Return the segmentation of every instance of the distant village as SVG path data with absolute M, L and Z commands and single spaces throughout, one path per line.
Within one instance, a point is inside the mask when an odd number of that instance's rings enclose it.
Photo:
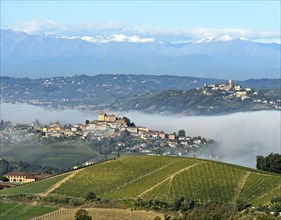
M 267 104 L 273 108 L 274 109 L 281 109 L 281 104 L 280 106 L 281 100 L 268 100 L 264 98 L 262 99 L 258 98 L 258 92 L 254 91 L 253 89 L 248 87 L 246 88 L 242 88 L 242 86 L 238 84 L 233 84 L 233 82 L 231 79 L 227 82 L 229 83 L 221 84 L 216 84 L 204 85 L 203 90 L 203 94 L 207 96 L 209 96 L 213 95 L 213 91 L 221 91 L 222 93 L 230 98 L 237 97 L 235 98 L 240 98 L 242 101 L 245 100 L 252 98 L 255 103 Z
M 179 144 L 184 147 L 197 147 L 201 144 L 207 144 L 208 141 L 204 138 L 198 137 L 191 137 L 186 135 L 184 129 L 179 132 L 167 133 L 163 131 L 153 130 L 143 126 L 137 126 L 131 122 L 129 118 L 125 117 L 120 118 L 113 114 L 100 113 L 97 120 L 86 120 L 83 124 L 81 123 L 73 125 L 63 125 L 58 122 L 49 124 L 48 126 L 42 126 L 39 121 L 34 122 L 30 125 L 19 124 L 14 126 L 5 126 L 0 135 L 1 144 L 13 144 L 18 143 L 29 138 L 31 139 L 37 137 L 36 135 L 39 134 L 38 137 L 41 141 L 48 140 L 62 140 L 66 138 L 84 140 L 100 140 L 103 138 L 114 138 L 121 135 L 123 132 L 127 132 L 130 136 L 138 138 L 145 141 L 153 139 L 156 140 L 161 140 L 161 146 L 167 145 L 175 149 Z M 127 151 L 136 149 L 143 150 L 145 143 L 141 146 L 130 146 Z M 118 143 L 118 145 L 122 145 L 126 143 Z M 149 153 L 149 151 L 145 150 L 143 152 Z

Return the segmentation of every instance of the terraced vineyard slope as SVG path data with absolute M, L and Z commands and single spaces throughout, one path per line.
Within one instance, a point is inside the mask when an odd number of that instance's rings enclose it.
M 156 199 L 161 201 L 172 202 L 177 198 L 184 197 L 205 202 L 213 201 L 234 202 L 237 200 L 249 200 L 254 204 L 262 204 L 267 203 L 272 196 L 281 196 L 281 176 L 257 171 L 233 165 L 197 159 L 187 158 L 148 156 L 138 156 L 136 157 L 126 157 L 89 167 L 82 171 L 53 191 L 53 193 L 61 195 L 70 196 L 81 197 L 85 198 L 88 192 L 95 192 L 99 197 L 113 199 L 143 198 L 147 200 Z
M 147 200 L 155 199 L 165 202 L 172 203 L 176 199 L 182 197 L 202 202 L 235 202 L 239 200 L 245 200 L 254 205 L 258 205 L 267 204 L 272 197 L 277 196 L 281 196 L 281 176 L 234 165 L 212 161 L 199 159 L 159 156 L 136 156 L 132 157 L 125 157 L 105 162 L 88 167 L 73 175 L 49 192 L 49 195 L 57 195 L 61 197 L 67 197 L 86 198 L 87 194 L 92 191 L 100 198 L 115 199 L 134 199 L 141 198 Z M 36 183 L 28 185 L 29 187 L 34 186 L 33 193 L 38 191 Z M 14 190 L 24 189 L 24 187 L 18 187 L 18 189 L 10 189 L 9 193 L 14 193 Z M 1 194 L 9 191 L 2 190 Z

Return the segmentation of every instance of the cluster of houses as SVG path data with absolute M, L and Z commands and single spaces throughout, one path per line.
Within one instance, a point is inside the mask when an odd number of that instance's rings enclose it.
M 91 140 L 100 139 L 104 137 L 113 137 L 119 136 L 122 132 L 127 131 L 133 136 L 138 137 L 144 140 L 157 139 L 167 140 L 172 141 L 180 141 L 184 145 L 188 145 L 188 141 L 193 140 L 191 137 L 185 136 L 186 135 L 179 136 L 175 133 L 166 134 L 164 131 L 152 130 L 146 127 L 142 126 L 137 126 L 133 123 L 126 117 L 120 118 L 113 114 L 100 113 L 97 120 L 87 121 L 83 124 L 77 124 L 69 128 L 63 128 L 63 126 L 59 124 L 54 124 L 47 127 L 41 128 L 44 135 L 42 138 L 61 137 L 66 137 L 73 136 L 78 137 L 84 140 L 86 139 Z M 194 140 L 194 144 L 201 144 L 200 140 Z
M 271 108 L 276 109 L 281 109 L 281 101 L 280 99 L 276 100 L 270 100 L 263 98 L 259 98 L 258 96 L 258 92 L 253 90 L 253 89 L 248 87 L 244 89 L 241 85 L 237 84 L 233 84 L 232 80 L 229 80 L 228 83 L 222 84 L 216 84 L 204 85 L 203 90 L 203 94 L 209 96 L 213 95 L 213 91 L 220 91 L 224 94 L 228 95 L 229 99 L 234 97 L 239 98 L 242 100 L 250 99 L 255 103 L 265 104 L 266 105 Z
M 18 124 L 20 125 L 10 126 L 5 128 L 1 130 L 0 135 L 0 146 L 4 144 L 14 144 L 19 143 L 23 141 L 31 141 L 36 139 L 37 138 L 35 134 L 32 126 L 27 124 Z
M 231 79 L 227 82 L 229 83 L 221 84 L 213 84 L 206 86 L 205 84 L 203 92 L 204 95 L 212 95 L 212 92 L 210 91 L 220 90 L 226 92 L 230 93 L 229 94 L 238 98 L 241 98 L 241 100 L 244 100 L 251 97 L 249 97 L 250 94 L 257 95 L 258 93 L 253 91 L 251 88 L 242 88 L 241 85 L 237 84 L 233 84 L 232 80 Z
M 9 181 L 4 181 L 0 182 L 0 189 L 7 188 L 9 188 L 20 184 L 24 184 L 37 181 L 40 180 L 51 177 L 53 175 L 49 173 L 39 173 L 23 172 L 19 172 L 15 171 L 17 172 L 9 172 L 3 175 Z
M 172 147 L 177 145 L 174 143 L 179 143 L 184 146 L 195 146 L 201 143 L 198 139 L 187 136 L 179 136 L 175 133 L 168 134 L 163 131 L 153 130 L 143 126 L 137 126 L 131 122 L 129 118 L 125 117 L 120 118 L 113 114 L 100 113 L 97 120 L 88 121 L 87 119 L 85 123 L 79 123 L 74 125 L 64 126 L 59 123 L 52 123 L 48 126 L 41 126 L 37 123 L 33 123 L 30 125 L 19 125 L 8 127 L 1 131 L 0 138 L 2 144 L 11 144 L 18 143 L 28 138 L 30 140 L 38 138 L 38 132 L 40 139 L 45 140 L 52 139 L 57 140 L 67 138 L 72 138 L 82 140 L 100 140 L 105 137 L 109 137 L 113 138 L 121 135 L 125 131 L 129 132 L 130 135 L 141 139 L 145 141 L 153 139 L 162 140 L 162 145 L 166 144 Z

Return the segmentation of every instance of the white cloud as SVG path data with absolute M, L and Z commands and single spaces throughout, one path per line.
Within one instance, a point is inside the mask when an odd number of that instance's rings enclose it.
M 107 37 L 95 36 L 97 37 L 86 36 L 80 37 L 74 36 L 76 37 L 61 37 L 63 38 L 72 39 L 76 39 L 78 38 L 88 42 L 95 43 L 100 43 L 117 42 L 121 42 L 140 43 L 147 43 L 152 42 L 155 40 L 152 38 L 141 38 L 135 35 L 133 36 L 127 36 L 123 34 L 114 34 L 114 35 Z
M 10 28 L 17 31 L 23 31 L 28 33 L 41 34 L 51 34 L 60 36 L 64 35 L 69 37 L 74 36 L 90 36 L 96 39 L 98 35 L 103 39 L 111 41 L 122 42 L 126 41 L 131 42 L 150 42 L 154 39 L 158 39 L 160 41 L 197 41 L 201 39 L 212 38 L 216 38 L 226 35 L 232 38 L 241 38 L 258 41 L 263 41 L 276 42 L 276 39 L 281 39 L 280 30 L 254 30 L 242 28 L 227 28 L 223 29 L 211 28 L 204 28 L 202 27 L 193 29 L 177 28 L 171 29 L 166 29 L 154 26 L 148 26 L 144 25 L 134 26 L 113 22 L 97 23 L 89 22 L 76 25 L 70 24 L 63 24 L 50 20 L 33 20 L 3 27 L 6 28 Z
M 32 34 L 33 33 L 45 33 L 56 32 L 63 29 L 63 26 L 51 20 L 29 20 L 31 21 L 21 22 L 13 25 L 10 28 L 16 31 L 21 31 Z

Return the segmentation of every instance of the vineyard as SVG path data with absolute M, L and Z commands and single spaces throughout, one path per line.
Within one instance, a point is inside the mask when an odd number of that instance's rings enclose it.
M 256 170 L 228 164 L 198 159 L 171 157 L 147 156 L 138 156 L 134 157 L 126 157 L 89 167 L 76 175 L 51 193 L 67 196 L 71 196 L 85 198 L 90 191 L 94 192 L 98 197 L 113 199 L 131 199 L 142 198 L 146 200 L 156 199 L 161 201 L 172 202 L 177 198 L 183 197 L 203 202 L 217 201 L 226 202 L 234 202 L 237 200 L 248 200 L 254 204 L 265 204 L 274 196 L 281 196 L 281 176 L 263 172 L 256 171 Z
M 50 195 L 56 195 L 66 197 L 73 197 L 85 199 L 89 192 L 94 192 L 97 197 L 108 199 L 134 199 L 141 198 L 145 200 L 157 200 L 170 203 L 182 197 L 202 203 L 211 202 L 235 202 L 239 200 L 247 201 L 254 205 L 258 205 L 267 204 L 272 197 L 281 196 L 281 176 L 276 174 L 262 172 L 252 169 L 234 165 L 201 159 L 173 157 L 157 156 L 136 156 L 132 157 L 124 157 L 90 166 L 76 173 L 69 173 L 23 186 L 10 189 L 1 190 L 0 194 L 41 193 L 45 192 L 55 184 L 65 178 L 65 180 L 50 192 Z

